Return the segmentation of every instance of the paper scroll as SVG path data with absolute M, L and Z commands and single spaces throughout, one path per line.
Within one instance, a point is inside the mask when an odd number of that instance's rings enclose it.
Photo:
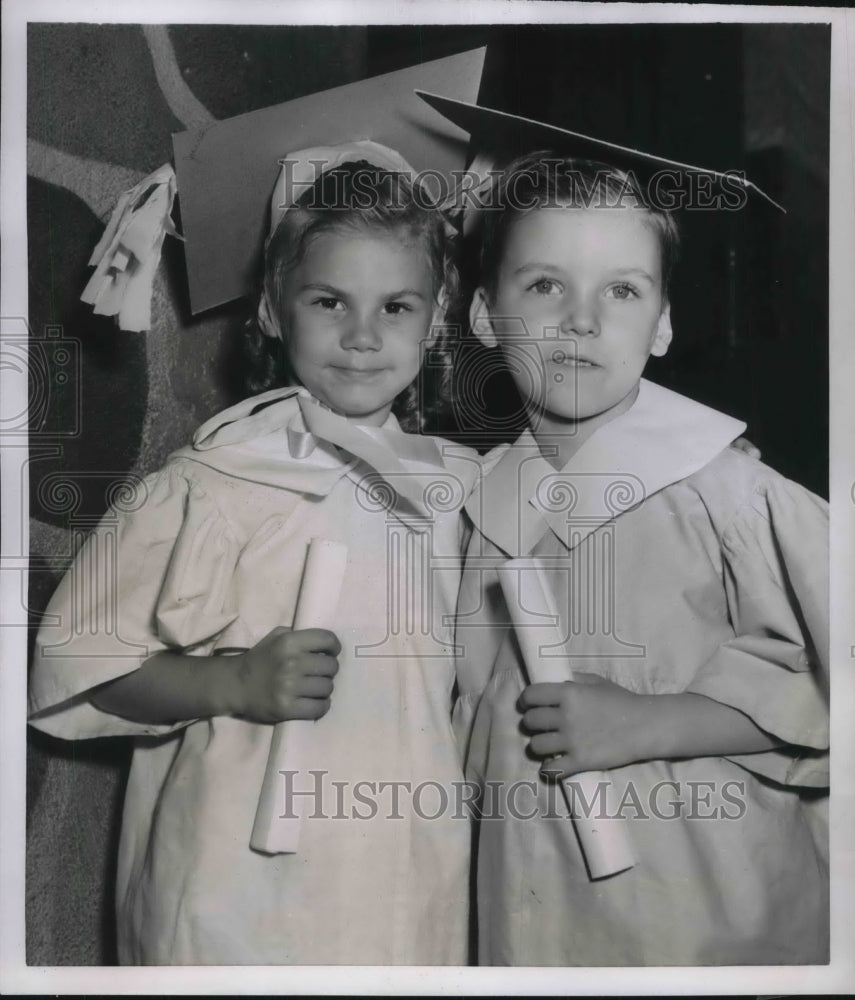
M 534 683 L 558 683 L 572 680 L 573 676 L 566 657 L 562 655 L 563 637 L 558 626 L 559 619 L 540 559 L 535 557 L 509 560 L 498 572 L 501 585 L 526 665 L 530 681 Z M 561 784 L 591 877 L 597 879 L 616 874 L 634 866 L 635 859 L 624 820 L 582 815 L 571 782 L 587 803 L 608 802 L 610 785 L 607 774 L 601 771 L 576 774 Z
M 281 771 L 297 772 L 290 787 L 295 787 L 304 766 L 305 747 L 313 722 L 309 720 L 292 720 L 275 725 L 250 843 L 253 849 L 267 854 L 296 853 L 299 843 L 303 804 L 307 796 L 297 795 L 292 802 L 285 802 L 286 783 Z M 295 631 L 310 628 L 329 628 L 332 623 L 344 579 L 348 548 L 342 543 L 315 538 L 309 544 L 293 625 Z

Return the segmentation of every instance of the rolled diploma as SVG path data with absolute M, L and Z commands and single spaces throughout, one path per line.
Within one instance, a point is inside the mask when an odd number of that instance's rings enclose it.
M 526 665 L 530 683 L 559 683 L 574 679 L 566 657 L 556 654 L 564 643 L 558 624 L 560 620 L 546 580 L 540 559 L 534 557 L 508 560 L 498 571 L 500 582 Z M 611 785 L 606 772 L 599 771 L 576 774 L 562 783 L 562 789 L 576 829 L 591 879 L 597 879 L 616 874 L 634 866 L 635 858 L 624 820 L 574 815 L 575 792 L 569 786 L 574 783 L 588 804 L 609 799 Z M 603 786 L 602 799 L 597 796 L 598 786 Z
M 251 848 L 266 854 L 297 853 L 306 795 L 295 795 L 291 803 L 284 802 L 285 782 L 282 771 L 297 772 L 290 787 L 296 789 L 299 775 L 304 769 L 305 746 L 313 724 L 312 720 L 292 720 L 275 725 L 250 842 Z M 293 623 L 293 629 L 329 627 L 332 623 L 344 579 L 348 548 L 342 543 L 314 537 L 309 545 Z

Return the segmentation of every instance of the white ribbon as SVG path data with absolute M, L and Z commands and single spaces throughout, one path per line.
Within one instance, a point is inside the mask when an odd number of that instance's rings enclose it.
M 370 140 L 360 140 L 335 146 L 311 148 L 288 154 L 281 162 L 280 170 L 271 200 L 268 242 L 286 214 L 300 198 L 324 173 L 350 162 L 365 161 L 378 168 L 393 173 L 402 173 L 414 180 L 416 174 L 414 168 L 396 151 Z
M 316 147 L 289 153 L 282 161 L 270 204 L 270 226 L 265 245 L 265 250 L 283 218 L 305 192 L 325 173 L 347 163 L 365 161 L 373 166 L 391 173 L 404 174 L 415 182 L 418 175 L 412 166 L 395 150 L 370 140 L 358 140 L 334 146 Z M 268 337 L 281 338 L 281 330 L 271 305 L 268 290 L 265 284 L 260 297 L 257 316 L 259 326 Z M 447 229 L 456 232 L 451 224 L 445 219 Z

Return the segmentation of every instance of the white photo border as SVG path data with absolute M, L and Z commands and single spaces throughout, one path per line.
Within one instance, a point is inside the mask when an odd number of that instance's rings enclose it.
M 543 3 L 518 0 L 359 2 L 340 0 L 129 0 L 120 4 L 94 0 L 9 0 L 2 10 L 2 161 L 0 201 L 3 259 L 0 311 L 5 333 L 9 319 L 27 316 L 26 124 L 26 29 L 30 22 L 286 24 L 683 23 L 809 22 L 831 24 L 830 374 L 832 551 L 831 591 L 832 709 L 832 960 L 829 966 L 577 969 L 294 967 L 35 968 L 25 965 L 24 906 L 26 682 L 26 615 L 19 597 L 26 580 L 26 560 L 5 557 L 0 578 L 0 761 L 0 901 L 0 992 L 27 994 L 316 994 L 433 995 L 488 994 L 548 995 L 823 994 L 846 992 L 855 984 L 855 957 L 848 934 L 855 925 L 855 765 L 855 631 L 853 570 L 855 563 L 855 282 L 855 77 L 850 66 L 855 37 L 855 11 L 839 8 L 713 5 Z M 27 496 L 7 486 L 25 481 L 26 448 L 2 443 L 4 552 L 27 552 Z M 27 372 L 2 370 L 3 412 L 24 413 L 27 401 Z

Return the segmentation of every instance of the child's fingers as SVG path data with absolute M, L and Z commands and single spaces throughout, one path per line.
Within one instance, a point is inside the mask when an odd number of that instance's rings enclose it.
M 527 686 L 522 692 L 518 700 L 518 707 L 523 711 L 532 708 L 543 706 L 556 706 L 560 704 L 564 683 L 535 683 Z
M 337 656 L 341 651 L 341 645 L 336 635 L 327 629 L 313 628 L 284 633 L 287 638 L 287 644 L 291 652 L 309 652 L 326 653 L 332 656 Z
M 750 457 L 757 459 L 761 458 L 761 452 L 751 441 L 743 437 L 739 437 L 733 441 L 731 446 L 735 449 L 741 451 Z
M 574 774 L 579 773 L 581 769 L 570 754 L 562 754 L 544 762 L 540 768 L 541 775 L 551 781 L 562 781 Z
M 322 718 L 329 710 L 331 702 L 329 698 L 324 699 L 320 698 L 306 698 L 300 697 L 294 703 L 293 708 L 289 718 L 307 720 L 316 720 Z
M 334 656 L 341 652 L 341 645 L 335 633 L 325 629 L 316 628 L 293 631 L 281 625 L 273 630 L 258 644 L 259 647 L 268 646 L 285 654 L 290 655 L 315 652 L 324 653 Z
M 530 733 L 553 731 L 560 728 L 562 721 L 561 712 L 554 707 L 531 708 L 523 714 L 522 723 L 524 730 Z
M 299 694 L 298 701 L 305 698 L 318 699 L 329 699 L 333 690 L 333 682 L 330 677 L 308 675 L 303 677 L 299 687 Z
M 529 742 L 529 748 L 532 754 L 537 757 L 552 757 L 564 753 L 567 749 L 566 742 L 560 733 L 552 731 L 534 734 Z
M 323 653 L 305 653 L 300 656 L 300 662 L 302 673 L 307 676 L 333 677 L 337 674 L 339 667 L 338 660 L 333 656 L 327 655 Z

